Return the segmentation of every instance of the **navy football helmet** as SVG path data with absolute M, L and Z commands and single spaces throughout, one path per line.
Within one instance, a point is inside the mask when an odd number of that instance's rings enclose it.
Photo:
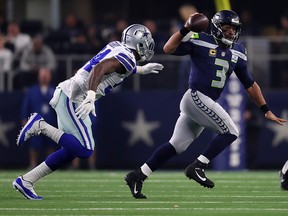
M 231 45 L 238 40 L 239 37 L 241 32 L 241 28 L 242 24 L 241 25 L 239 17 L 234 11 L 228 10 L 223 10 L 218 12 L 213 16 L 213 17 L 211 21 L 212 22 L 211 29 L 211 34 L 218 40 L 219 40 L 226 45 L 230 46 Z M 222 26 L 224 25 L 227 24 L 236 27 L 236 33 L 234 39 L 230 40 L 232 39 L 225 38 L 223 33 Z

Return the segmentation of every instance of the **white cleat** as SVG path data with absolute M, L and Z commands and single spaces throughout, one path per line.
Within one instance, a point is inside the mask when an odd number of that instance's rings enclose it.
M 44 120 L 41 115 L 40 115 L 37 113 L 33 113 L 29 118 L 27 122 L 22 129 L 21 129 L 16 141 L 16 144 L 19 146 L 23 145 L 25 141 L 31 137 L 32 136 L 39 135 L 41 134 L 40 121 Z
M 13 188 L 14 188 L 21 193 L 26 198 L 32 200 L 41 200 L 44 198 L 42 197 L 37 195 L 35 191 L 32 183 L 24 180 L 22 176 L 20 176 L 14 180 L 12 184 Z

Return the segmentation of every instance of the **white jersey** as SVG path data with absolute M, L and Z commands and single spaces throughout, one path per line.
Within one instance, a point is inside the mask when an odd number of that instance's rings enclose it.
M 89 74 L 96 65 L 103 60 L 109 58 L 114 57 L 123 65 L 127 72 L 123 74 L 119 74 L 115 72 L 104 76 L 96 91 L 96 100 L 104 96 L 123 81 L 127 77 L 132 73 L 136 73 L 136 60 L 133 52 L 120 42 L 118 41 L 113 41 L 108 44 L 96 55 L 90 60 L 81 68 L 77 71 L 75 75 L 69 79 L 62 82 L 58 85 L 62 90 L 67 97 L 73 102 L 81 102 L 85 99 L 88 88 Z

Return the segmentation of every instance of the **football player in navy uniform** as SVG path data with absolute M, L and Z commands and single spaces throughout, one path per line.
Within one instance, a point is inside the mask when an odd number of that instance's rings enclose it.
M 157 73 L 163 69 L 163 65 L 156 63 L 151 63 L 141 66 L 136 65 L 137 62 L 150 61 L 154 54 L 154 41 L 150 32 L 147 27 L 139 24 L 134 24 L 129 26 L 123 31 L 121 41 L 113 41 L 108 44 L 96 55 L 78 70 L 73 77 L 62 82 L 57 86 L 53 97 L 50 101 L 50 105 L 54 108 L 57 114 L 58 129 L 49 124 L 37 113 L 32 114 L 28 121 L 21 130 L 17 140 L 17 145 L 22 146 L 26 140 L 33 136 L 41 134 L 50 138 L 62 147 L 61 149 L 49 155 L 46 160 L 32 170 L 14 180 L 12 184 L 14 188 L 23 194 L 27 199 L 36 200 L 40 200 L 44 198 L 37 195 L 33 186 L 35 182 L 65 165 L 77 157 L 80 158 L 87 158 L 91 156 L 94 148 L 94 143 L 89 115 L 90 113 L 96 116 L 95 109 L 95 101 L 107 94 L 127 77 L 134 73 L 142 74 Z
M 176 123 L 173 134 L 169 141 L 158 147 L 150 158 L 138 169 L 127 174 L 125 180 L 132 194 L 136 198 L 147 198 L 142 192 L 143 182 L 152 172 L 156 170 L 172 157 L 185 151 L 188 147 L 200 134 L 205 127 L 214 131 L 219 134 L 209 143 L 207 147 L 199 157 L 185 169 L 185 175 L 190 179 L 194 180 L 204 187 L 210 188 L 214 188 L 214 182 L 205 176 L 205 170 L 210 162 L 235 140 L 239 137 L 239 132 L 235 124 L 227 112 L 216 101 L 221 94 L 230 75 L 234 72 L 241 82 L 249 95 L 263 112 L 266 118 L 281 125 L 287 120 L 276 117 L 269 108 L 263 96 L 260 88 L 251 75 L 247 66 L 247 56 L 246 51 L 243 45 L 237 42 L 241 29 L 241 24 L 238 16 L 234 11 L 228 10 L 223 10 L 216 13 L 211 20 L 211 34 L 191 32 L 191 23 L 189 19 L 181 29 L 173 34 L 165 44 L 163 49 L 165 53 L 180 56 L 189 55 L 191 60 L 191 65 L 189 81 L 189 88 L 183 96 L 180 105 L 180 115 Z M 189 36 L 187 40 L 187 33 Z

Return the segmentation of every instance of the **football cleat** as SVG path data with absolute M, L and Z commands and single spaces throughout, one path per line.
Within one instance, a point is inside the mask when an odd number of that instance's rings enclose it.
M 18 191 L 23 194 L 23 195 L 26 199 L 35 200 L 43 200 L 43 197 L 37 195 L 35 191 L 32 183 L 28 181 L 25 181 L 22 176 L 20 176 L 14 180 L 12 184 L 13 188 L 14 188 Z
M 207 178 L 205 174 L 205 170 L 203 169 L 207 168 L 208 165 L 203 163 L 198 160 L 195 160 L 193 163 L 188 166 L 185 170 L 185 174 L 189 179 L 193 179 L 194 180 L 201 185 L 208 188 L 212 188 L 215 186 L 214 182 Z
M 288 176 L 287 171 L 284 175 L 282 171 L 282 169 L 279 173 L 280 177 L 280 188 L 283 190 L 288 190 Z
M 126 175 L 125 180 L 130 189 L 131 192 L 134 198 L 139 199 L 146 199 L 147 197 L 141 193 L 142 188 L 144 180 L 147 178 L 141 171 L 132 171 Z
M 45 120 L 37 113 L 32 113 L 27 122 L 20 131 L 20 132 L 17 138 L 16 143 L 19 146 L 23 145 L 25 141 L 31 137 L 32 136 L 39 135 L 41 134 L 40 121 L 43 120 Z

